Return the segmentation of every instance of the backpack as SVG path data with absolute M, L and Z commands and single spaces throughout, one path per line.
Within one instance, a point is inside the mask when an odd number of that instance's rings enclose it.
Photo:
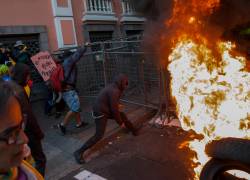
M 52 87 L 55 90 L 53 91 L 60 92 L 62 91 L 62 84 L 64 81 L 64 70 L 61 64 L 57 64 L 57 67 L 56 68 L 52 73 L 50 77 L 50 83 Z

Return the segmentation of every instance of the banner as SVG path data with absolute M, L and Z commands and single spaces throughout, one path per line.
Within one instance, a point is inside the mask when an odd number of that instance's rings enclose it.
M 42 77 L 44 81 L 50 80 L 49 79 L 51 74 L 56 68 L 56 64 L 52 58 L 48 51 L 43 51 L 45 52 L 40 52 L 37 54 L 31 57 L 31 59 L 36 68 Z

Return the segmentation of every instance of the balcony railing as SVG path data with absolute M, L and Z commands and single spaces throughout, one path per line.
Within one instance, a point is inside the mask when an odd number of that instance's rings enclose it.
M 135 8 L 131 2 L 130 0 L 121 0 L 122 8 L 123 11 L 121 20 L 119 21 L 124 22 L 128 21 L 139 22 L 145 22 L 146 19 L 140 14 L 137 12 L 136 12 Z
M 133 15 L 137 14 L 135 9 L 131 2 L 128 0 L 122 0 L 122 5 L 123 15 Z
M 83 13 L 83 17 L 82 20 L 85 21 L 118 21 L 118 19 L 113 8 L 113 5 L 112 0 L 83 0 L 85 4 L 85 9 Z M 139 14 L 135 11 L 135 9 L 130 1 L 131 0 L 120 0 L 123 12 L 122 13 L 122 17 L 120 20 L 121 22 L 130 21 L 136 21 L 141 22 L 145 21 L 145 18 L 144 18 Z M 117 1 L 119 0 L 115 0 L 113 1 Z
M 86 6 L 85 5 L 87 12 L 85 13 L 99 13 L 103 14 L 103 13 L 107 14 L 111 14 L 113 13 L 112 0 L 85 0 Z

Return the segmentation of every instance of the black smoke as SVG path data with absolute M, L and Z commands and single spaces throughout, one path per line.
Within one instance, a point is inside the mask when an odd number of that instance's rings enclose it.
M 164 16 L 165 17 L 171 15 L 170 13 L 172 9 L 172 0 L 132 0 L 133 5 L 134 3 L 134 7 L 135 7 L 137 12 L 141 13 L 149 19 L 154 21 L 159 19 L 159 18 Z
M 210 19 L 210 25 L 219 27 L 222 31 L 226 31 L 234 28 L 237 26 L 243 26 L 248 23 L 250 22 L 250 1 L 248 0 L 221 0 L 220 6 L 212 15 Z
M 210 19 L 210 25 L 214 25 L 222 28 L 223 29 L 228 29 L 232 28 L 237 25 L 246 23 L 250 22 L 250 0 L 221 0 L 219 8 L 213 13 Z M 132 2 L 134 5 L 137 11 L 145 15 L 150 20 L 155 20 L 160 19 L 160 17 L 168 18 L 171 16 L 173 5 L 173 0 L 133 0 Z M 187 4 L 189 0 L 181 0 L 183 1 L 183 5 L 184 7 L 186 2 Z
M 240 36 L 240 31 L 245 28 L 250 28 L 250 0 L 221 0 L 220 5 L 213 13 L 210 17 L 206 17 L 206 21 L 204 26 L 204 30 L 211 34 L 216 38 L 219 38 L 227 40 L 233 40 L 240 45 L 245 44 L 247 45 L 241 49 L 245 50 L 250 49 L 250 37 L 248 43 L 247 43 L 246 39 L 248 38 Z M 137 11 L 143 14 L 148 19 L 145 34 L 146 48 L 154 49 L 154 45 L 157 45 L 159 40 L 159 35 L 162 33 L 168 33 L 168 29 L 164 26 L 164 22 L 171 17 L 173 8 L 173 0 L 133 0 L 134 5 Z M 184 6 L 190 2 L 190 0 L 181 0 Z
M 157 61 L 161 60 L 158 51 L 159 51 L 158 46 L 159 48 L 160 35 L 168 31 L 164 25 L 164 21 L 170 18 L 172 13 L 172 0 L 131 0 L 137 12 L 138 12 L 143 15 L 147 18 L 146 27 L 144 34 L 144 40 L 143 47 L 145 51 L 150 53 L 151 55 L 152 56 L 148 55 L 148 57 L 152 60 Z

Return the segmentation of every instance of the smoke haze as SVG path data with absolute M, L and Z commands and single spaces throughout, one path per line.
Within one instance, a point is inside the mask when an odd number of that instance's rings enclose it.
M 166 27 L 165 22 L 171 18 L 173 9 L 173 0 L 134 0 L 133 2 L 136 9 L 141 13 L 145 15 L 148 20 L 147 22 L 144 41 L 146 42 L 144 44 L 146 51 L 156 51 L 156 47 L 159 43 L 161 34 L 165 34 L 171 36 L 177 28 L 186 28 L 181 26 L 183 24 L 175 24 L 176 27 Z M 229 31 L 240 25 L 248 24 L 250 28 L 250 0 L 220 0 L 220 6 L 213 11 L 210 17 L 203 17 L 204 25 L 202 30 L 205 35 L 213 37 L 214 39 L 218 38 L 222 38 L 226 31 Z M 176 0 L 181 2 L 185 6 L 189 7 L 192 0 Z M 171 42 L 168 42 L 168 38 L 166 38 L 166 45 L 170 51 L 171 46 Z M 166 46 L 164 49 L 166 50 Z

